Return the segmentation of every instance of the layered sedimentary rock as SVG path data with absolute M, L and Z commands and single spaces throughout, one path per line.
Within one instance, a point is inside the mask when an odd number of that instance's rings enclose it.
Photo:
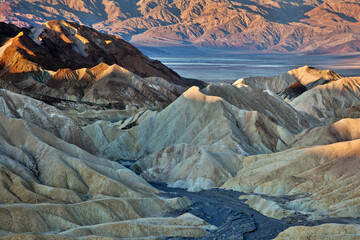
M 299 240 L 303 239 L 314 240 L 335 240 L 339 239 L 350 240 L 355 240 L 359 238 L 360 232 L 360 225 L 354 225 L 348 224 L 350 225 L 340 224 L 325 224 L 320 226 L 312 227 L 294 227 L 290 228 L 283 232 L 279 234 L 275 240 L 285 240 L 290 239 Z
M 359 177 L 358 172 L 360 154 L 358 150 L 359 142 L 358 126 L 359 122 L 358 83 L 357 78 L 342 78 L 338 75 L 330 71 L 320 71 L 306 67 L 288 72 L 288 74 L 271 78 L 251 78 L 237 81 L 234 85 L 249 84 L 256 88 L 271 92 L 275 91 L 287 100 L 291 106 L 299 112 L 310 114 L 327 125 L 308 129 L 297 135 L 293 135 L 290 143 L 278 153 L 251 156 L 243 158 L 241 168 L 236 177 L 227 181 L 222 187 L 248 193 L 241 197 L 253 208 L 268 216 L 280 219 L 296 217 L 300 214 L 304 214 L 310 219 L 320 219 L 329 217 L 356 218 L 359 214 Z M 330 225 L 315 227 L 297 227 L 291 228 L 280 234 L 278 239 L 355 239 L 359 238 L 358 225 Z M 293 98 L 283 95 L 290 92 L 289 87 L 297 89 L 304 87 L 303 93 Z M 290 72 L 293 73 L 289 79 Z M 294 77 L 294 83 L 291 82 Z M 302 81 L 306 82 L 308 87 Z M 355 219 L 354 223 L 358 223 Z
M 86 133 L 70 118 L 66 116 L 59 110 L 42 102 L 34 100 L 34 99 L 20 95 L 4 90 L 0 90 L 0 104 L 1 102 L 0 112 L 7 117 L 17 119 L 22 119 L 35 125 L 53 134 L 57 137 L 71 144 L 73 144 L 93 154 L 97 154 L 98 150 L 94 143 Z
M 292 106 L 299 111 L 305 112 L 314 116 L 324 121 L 330 123 L 342 118 L 351 117 L 356 117 L 357 115 L 359 103 L 359 89 L 360 77 L 350 77 L 348 78 L 343 78 L 325 85 L 318 86 L 305 93 L 290 103 Z
M 130 45 L 119 39 L 76 24 L 60 21 L 53 21 L 12 38 L 0 49 L 1 73 L 1 87 L 26 94 L 44 102 L 0 89 L 0 231 L 0 236 L 6 239 L 27 238 L 111 238 L 202 237 L 213 226 L 190 214 L 171 217 L 164 217 L 165 213 L 189 206 L 191 201 L 181 197 L 165 198 L 145 181 L 159 181 L 192 191 L 220 187 L 244 192 L 243 198 L 253 208 L 268 216 L 280 219 L 299 216 L 310 219 L 333 218 L 356 218 L 359 214 L 360 199 L 359 162 L 360 155 L 359 110 L 359 78 L 343 78 L 334 72 L 314 69 L 306 66 L 272 78 L 257 77 L 237 80 L 234 84 L 210 85 L 206 87 L 202 83 L 186 81 L 160 63 L 149 59 Z M 283 232 L 278 238 L 285 238 L 299 231 L 299 236 L 318 235 L 318 237 L 344 235 L 337 224 L 331 231 L 321 226 L 308 229 L 296 228 Z M 122 161 L 133 162 L 130 170 L 117 163 Z M 347 230 L 358 236 L 357 225 L 353 225 Z M 194 83 L 201 86 L 186 89 Z
M 236 177 L 226 182 L 223 187 L 229 189 L 260 194 L 275 196 L 281 196 L 286 195 L 295 197 L 284 203 L 277 203 L 283 209 L 290 209 L 303 212 L 317 216 L 354 217 L 359 216 L 359 175 L 357 170 L 359 167 L 359 140 L 354 140 L 325 145 L 304 148 L 294 148 L 279 153 L 264 155 L 251 156 L 244 159 L 242 163 L 242 168 L 238 173 Z M 259 198 L 252 201 L 254 208 L 258 209 L 263 200 Z M 278 214 L 275 210 L 272 214 L 277 218 Z M 328 137 L 325 134 L 321 137 Z
M 229 85 L 212 85 L 201 90 L 196 87 L 191 88 L 173 103 L 161 112 L 155 112 L 147 111 L 140 114 L 134 119 L 130 119 L 127 123 L 121 122 L 116 124 L 103 122 L 97 122 L 83 129 L 91 136 L 104 155 L 110 159 L 129 160 L 140 160 L 132 167 L 147 179 L 164 181 L 173 186 L 196 190 L 219 186 L 228 179 L 240 168 L 243 156 L 275 152 L 287 146 L 291 141 L 291 137 L 312 126 L 316 126 L 320 123 L 314 118 L 300 114 L 279 97 L 257 90 L 245 85 L 237 87 Z
M 299 134 L 293 138 L 293 142 L 289 145 L 292 147 L 306 147 L 318 145 L 325 145 L 333 143 L 340 142 L 355 140 L 360 139 L 360 134 L 359 130 L 360 124 L 360 118 L 346 118 L 332 124 L 324 126 L 313 128 L 308 129 Z
M 244 196 L 252 207 L 269 216 L 281 218 L 291 215 L 299 211 L 318 217 L 330 215 L 344 217 L 357 216 L 359 205 L 357 193 L 359 175 L 357 174 L 359 154 L 357 150 L 359 145 L 358 119 L 343 119 L 330 125 L 307 129 L 300 134 L 293 136 L 292 143 L 288 145 L 291 149 L 275 154 L 252 156 L 244 159 L 242 167 L 237 176 L 224 184 L 224 188 L 254 193 L 255 195 Z M 344 98 L 338 97 L 339 101 L 345 101 L 349 104 L 357 104 L 356 91 L 356 82 L 350 82 L 345 78 L 332 83 L 317 87 L 309 92 L 324 88 L 331 88 L 336 91 L 337 86 L 342 86 L 339 91 L 346 94 Z M 339 95 L 327 94 L 317 94 L 319 104 L 323 103 L 321 97 L 328 97 L 335 101 L 323 100 L 328 103 L 327 108 L 321 107 L 317 112 L 338 112 L 343 109 L 337 105 L 331 105 L 332 102 L 338 102 L 334 99 Z M 305 94 L 294 100 L 299 103 L 301 98 L 305 103 L 308 98 Z M 276 201 L 277 197 L 289 196 L 288 201 Z M 332 123 L 332 115 L 328 115 L 330 119 L 324 118 Z M 344 83 L 344 81 L 348 84 L 344 86 L 335 83 Z M 357 115 L 355 109 L 353 116 Z
M 320 70 L 307 66 L 292 70 L 287 73 L 272 77 L 253 77 L 240 79 L 233 83 L 234 86 L 241 86 L 245 84 L 257 89 L 276 93 L 287 101 L 294 108 L 300 112 L 305 112 L 315 117 L 324 122 L 329 124 L 344 118 L 358 118 L 358 114 L 359 102 L 358 98 L 359 92 L 358 88 L 359 84 L 359 77 L 351 77 L 343 78 L 338 74 L 329 70 Z
M 0 114 L 0 236 L 4 239 L 70 239 L 75 237 L 98 238 L 138 238 L 168 236 L 198 237 L 206 234 L 206 229 L 212 228 L 202 220 L 190 214 L 171 218 L 161 217 L 166 212 L 187 206 L 191 203 L 185 198 L 162 198 L 158 196 L 160 192 L 152 187 L 144 180 L 131 171 L 117 163 L 94 155 L 80 148 L 88 149 L 91 145 L 91 141 L 76 124 L 59 110 L 33 99 L 6 91 L 2 90 L 1 95 L 2 108 Z M 75 145 L 70 143 L 74 138 L 78 141 Z
M 99 121 L 84 128 L 105 156 L 115 159 L 136 161 L 131 168 L 147 180 L 164 182 L 173 187 L 185 188 L 192 191 L 218 187 L 244 192 L 243 198 L 254 209 L 268 216 L 279 219 L 290 219 L 303 218 L 308 220 L 330 218 L 347 218 L 355 223 L 359 212 L 359 160 L 360 156 L 358 127 L 357 78 L 342 78 L 334 72 L 314 69 L 307 66 L 291 71 L 281 77 L 270 78 L 264 82 L 257 78 L 240 80 L 232 85 L 211 85 L 203 89 L 194 87 L 189 89 L 178 99 L 160 112 L 146 110 L 139 112 L 131 118 L 114 123 Z M 278 237 L 289 238 L 300 229 L 299 238 L 317 236 L 321 238 L 341 236 L 348 237 L 341 229 L 341 225 L 328 230 L 323 226 L 310 228 L 308 233 L 300 227 L 286 231 Z M 295 82 L 307 87 L 306 91 L 292 99 L 279 96 Z M 356 239 L 359 235 L 356 231 L 352 234 Z M 357 229 L 358 225 L 354 224 L 352 229 Z M 338 90 L 337 94 L 329 93 Z
M 275 93 L 280 95 L 281 97 L 290 101 L 294 99 L 299 96 L 306 91 L 311 89 L 319 85 L 322 85 L 340 79 L 341 77 L 340 75 L 330 70 L 320 70 L 308 66 L 304 66 L 297 69 L 294 69 L 286 73 L 277 76 L 271 77 L 252 77 L 240 79 L 233 83 L 234 86 L 245 84 L 258 89 L 265 90 L 269 90 Z

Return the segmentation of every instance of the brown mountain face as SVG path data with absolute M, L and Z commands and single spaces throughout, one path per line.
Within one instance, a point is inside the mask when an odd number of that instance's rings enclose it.
M 91 26 L 99 30 L 118 35 L 138 45 L 151 46 L 187 46 L 192 45 L 210 47 L 234 47 L 244 50 L 260 50 L 272 52 L 306 52 L 345 53 L 358 51 L 360 26 L 360 0 L 349 1 L 341 0 L 296 0 L 292 1 L 264 0 L 196 0 L 192 1 L 184 0 L 148 0 L 126 1 L 122 0 L 70 1 L 51 0 L 9 1 L 4 0 L 0 5 L 0 21 L 11 22 L 20 26 L 37 25 L 42 22 L 54 19 L 67 19 Z
M 170 103 L 174 100 L 192 84 L 204 84 L 200 82 L 189 82 L 184 80 L 176 73 L 159 62 L 150 59 L 130 44 L 118 37 L 104 34 L 88 27 L 64 21 L 51 21 L 30 30 L 28 33 L 21 32 L 15 37 L 6 42 L 0 49 L 0 87 L 22 93 L 51 102 L 55 99 L 86 102 L 103 105 L 114 104 L 119 108 L 130 106 L 142 107 L 152 105 L 163 107 Z
M 19 52 L 23 61 L 29 61 L 38 66 L 46 69 L 55 71 L 61 68 L 67 68 L 76 69 L 86 67 L 93 67 L 103 62 L 110 65 L 117 64 L 142 77 L 158 76 L 179 84 L 184 84 L 177 74 L 157 61 L 151 60 L 134 47 L 118 37 L 103 34 L 93 29 L 73 23 L 62 21 L 50 21 L 39 27 L 31 30 L 29 34 L 21 34 L 14 38 L 10 47 L 5 48 L 7 53 L 2 55 L 1 60 L 3 64 L 8 65 L 12 62 L 9 58 L 17 58 L 17 54 L 9 54 L 10 52 L 15 51 Z M 18 64 L 17 68 L 28 67 L 30 66 L 23 64 Z M 23 72 L 25 69 L 17 69 L 16 72 Z

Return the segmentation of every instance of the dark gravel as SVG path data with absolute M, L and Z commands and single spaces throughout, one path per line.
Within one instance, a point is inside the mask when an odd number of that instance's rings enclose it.
M 244 193 L 219 189 L 213 189 L 197 192 L 189 192 L 183 189 L 170 188 L 162 183 L 151 182 L 152 186 L 164 192 L 163 197 L 173 198 L 174 197 L 185 196 L 193 202 L 193 206 L 177 211 L 171 212 L 166 215 L 175 217 L 187 212 L 191 213 L 196 216 L 219 228 L 213 231 L 209 231 L 207 236 L 200 238 L 171 238 L 174 239 L 195 239 L 244 240 L 265 240 L 275 238 L 279 233 L 292 226 L 313 226 L 328 223 L 353 223 L 360 224 L 360 218 L 330 218 L 317 221 L 307 221 L 305 215 L 298 213 L 283 220 L 279 220 L 267 217 L 249 207 L 244 201 L 237 198 Z M 283 199 L 277 199 L 277 201 L 289 201 L 288 196 Z

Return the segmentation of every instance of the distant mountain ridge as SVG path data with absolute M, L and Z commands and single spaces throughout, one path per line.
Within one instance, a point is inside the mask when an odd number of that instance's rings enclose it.
M 138 46 L 192 46 L 215 47 L 234 47 L 246 51 L 287 52 L 332 53 L 343 53 L 356 52 L 360 50 L 360 0 L 347 1 L 343 0 L 294 0 L 290 1 L 268 0 L 193 0 L 97 0 L 93 1 L 81 0 L 31 0 L 27 1 L 21 0 L 10 1 L 6 0 L 0 3 L 0 21 L 9 22 L 21 27 L 40 24 L 49 20 L 60 19 L 73 21 L 90 26 L 98 30 L 118 35 Z

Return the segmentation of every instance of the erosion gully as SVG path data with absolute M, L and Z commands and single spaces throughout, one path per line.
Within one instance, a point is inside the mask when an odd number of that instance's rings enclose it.
M 175 217 L 187 212 L 191 213 L 196 216 L 201 218 L 210 224 L 216 226 L 218 230 L 209 231 L 207 236 L 199 238 L 170 238 L 173 239 L 200 239 L 249 240 L 260 240 L 274 239 L 279 233 L 292 226 L 313 226 L 328 223 L 351 223 L 360 224 L 360 218 L 330 218 L 314 221 L 308 221 L 305 215 L 299 214 L 280 220 L 267 217 L 252 209 L 242 200 L 237 198 L 244 193 L 220 189 L 213 189 L 197 192 L 189 192 L 183 189 L 171 188 L 162 183 L 156 182 L 150 182 L 152 186 L 164 192 L 161 196 L 169 198 L 185 196 L 191 200 L 194 204 L 186 208 L 169 213 L 165 216 L 171 216 Z M 278 199 L 278 201 L 285 201 L 289 200 L 284 197 L 284 199 Z

